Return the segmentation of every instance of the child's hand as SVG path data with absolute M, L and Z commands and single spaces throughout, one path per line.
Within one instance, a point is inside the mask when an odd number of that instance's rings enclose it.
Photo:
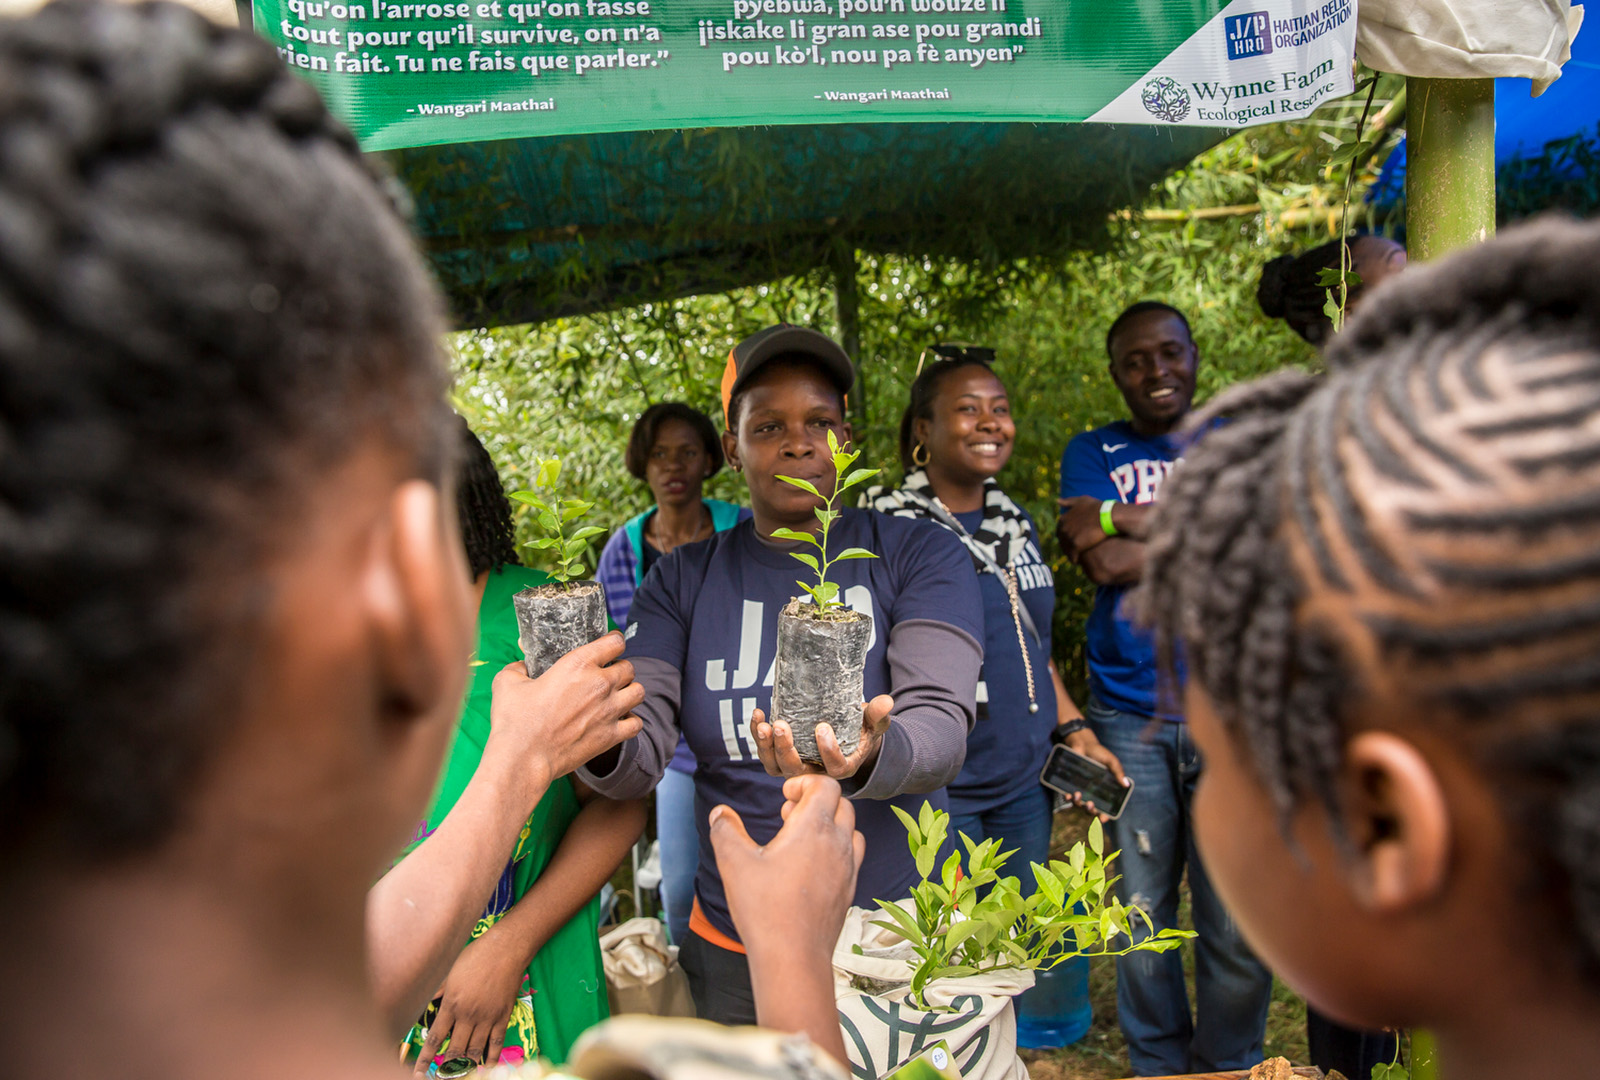
M 842 1063 L 847 1060 L 832 987 L 832 954 L 852 900 L 866 842 L 854 826 L 854 811 L 835 780 L 814 774 L 789 779 L 784 786 L 783 826 L 770 843 L 760 847 L 749 837 L 738 814 L 723 804 L 711 812 L 710 835 L 733 921 L 747 951 L 758 1021 L 764 1028 L 808 1034 L 813 1043 Z
M 768 845 L 758 846 L 749 836 L 738 814 L 725 804 L 712 810 L 710 835 L 733 920 L 754 965 L 774 955 L 830 957 L 854 893 L 857 872 L 864 853 L 864 838 L 854 829 L 855 811 L 834 780 L 816 775 L 790 778 L 784 785 L 783 827 Z
M 493 929 L 468 944 L 458 957 L 442 987 L 439 1010 L 418 1056 L 415 1075 L 422 1077 L 448 1038 L 448 1057 L 466 1057 L 484 1065 L 498 1062 L 513 1007 L 522 984 L 526 960 L 496 941 Z

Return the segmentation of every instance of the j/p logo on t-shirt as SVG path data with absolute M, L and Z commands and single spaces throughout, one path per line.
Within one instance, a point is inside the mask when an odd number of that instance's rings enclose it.
M 731 761 L 758 760 L 751 725 L 751 717 L 759 702 L 758 697 L 729 692 L 748 690 L 757 686 L 764 641 L 776 639 L 776 611 L 772 614 L 769 632 L 766 604 L 746 599 L 742 603 L 738 656 L 734 659 L 730 680 L 729 658 L 708 659 L 705 666 L 705 687 L 716 695 L 723 743 Z M 865 585 L 853 585 L 843 591 L 843 604 L 874 619 L 872 633 L 868 645 L 869 654 L 878 639 L 872 592 Z M 772 687 L 774 679 L 775 656 L 759 677 L 759 686 Z
M 1123 464 L 1110 471 L 1109 475 L 1116 487 L 1123 502 L 1141 505 L 1156 501 L 1163 481 L 1177 462 L 1157 459 L 1140 459 L 1133 462 Z

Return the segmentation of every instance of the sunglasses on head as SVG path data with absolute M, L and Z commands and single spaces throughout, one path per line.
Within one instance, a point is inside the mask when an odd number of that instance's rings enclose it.
M 920 375 L 930 353 L 936 360 L 947 360 L 975 362 L 990 366 L 995 362 L 996 352 L 994 348 L 961 343 L 952 342 L 934 344 L 927 347 L 920 356 L 916 374 Z

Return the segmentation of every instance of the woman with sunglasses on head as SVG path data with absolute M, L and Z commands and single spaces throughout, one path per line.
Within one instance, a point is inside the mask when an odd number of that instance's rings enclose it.
M 1048 860 L 1052 813 L 1052 795 L 1038 780 L 1053 740 L 1106 765 L 1121 783 L 1123 770 L 1115 755 L 1101 745 L 1066 690 L 1051 658 L 1051 617 L 1055 599 L 1053 574 L 1041 555 L 1036 528 L 1030 516 L 1003 491 L 995 479 L 1012 453 L 1016 433 L 1006 388 L 992 369 L 993 350 L 941 344 L 930 350 L 938 356 L 914 380 L 900 430 L 900 453 L 905 476 L 899 490 L 869 492 L 869 506 L 897 516 L 930 518 L 958 536 L 971 558 L 984 600 L 985 636 L 977 722 L 969 738 L 965 765 L 949 789 L 953 827 L 975 841 L 997 836 L 1019 851 L 1009 864 L 1031 889 L 1030 863 Z

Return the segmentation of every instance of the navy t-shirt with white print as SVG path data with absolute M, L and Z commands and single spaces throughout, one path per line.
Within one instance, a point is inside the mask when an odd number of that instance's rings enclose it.
M 768 843 L 781 827 L 782 778 L 766 774 L 757 755 L 750 719 L 753 710 L 770 711 L 778 613 L 799 591 L 796 582 L 810 572 L 785 551 L 759 539 L 750 520 L 708 540 L 676 549 L 655 566 L 634 597 L 629 616 L 627 656 L 657 658 L 682 672 L 679 724 L 696 760 L 695 809 L 700 855 L 694 888 L 703 913 L 718 930 L 737 939 L 709 840 L 708 813 L 721 802 L 734 808 L 757 843 Z M 892 678 L 885 654 L 890 627 L 909 620 L 933 620 L 954 626 L 981 643 L 979 600 L 969 557 L 954 535 L 930 522 L 895 518 L 869 511 L 846 509 L 831 531 L 830 550 L 862 546 L 881 557 L 838 562 L 828 576 L 840 585 L 842 603 L 873 616 L 874 628 L 864 670 L 865 699 L 889 692 Z M 891 802 L 915 816 L 925 800 L 938 809 L 949 808 L 944 789 L 932 793 L 902 795 L 890 800 L 855 799 L 856 826 L 866 839 L 866 855 L 858 876 L 854 904 L 871 908 L 876 898 L 901 899 L 919 879 L 906 842 L 906 830 L 888 807 Z
M 958 779 L 948 787 L 953 815 L 980 813 L 1005 804 L 1037 785 L 1058 711 L 1048 665 L 1051 655 L 1051 620 L 1055 598 L 1053 573 L 1043 560 L 1034 523 L 1024 511 L 1028 538 L 1014 565 L 1021 595 L 1040 637 L 1036 638 L 1022 624 L 1022 638 L 1027 645 L 1038 712 L 1029 713 L 1028 676 L 1006 585 L 992 571 L 977 574 L 985 618 L 984 652 L 976 724 L 968 740 L 967 758 Z M 969 534 L 979 530 L 985 512 L 981 509 L 953 515 Z
M 1102 702 L 1117 711 L 1170 720 L 1182 720 L 1174 693 L 1159 691 L 1154 637 L 1132 619 L 1125 607 L 1132 585 L 1099 585 L 1087 625 L 1086 646 L 1091 692 Z M 1073 437 L 1064 451 L 1061 469 L 1061 497 L 1090 496 L 1099 500 L 1114 499 L 1127 504 L 1144 505 L 1156 502 L 1165 479 L 1181 456 L 1182 448 L 1176 437 L 1140 435 L 1128 421 L 1119 421 Z

